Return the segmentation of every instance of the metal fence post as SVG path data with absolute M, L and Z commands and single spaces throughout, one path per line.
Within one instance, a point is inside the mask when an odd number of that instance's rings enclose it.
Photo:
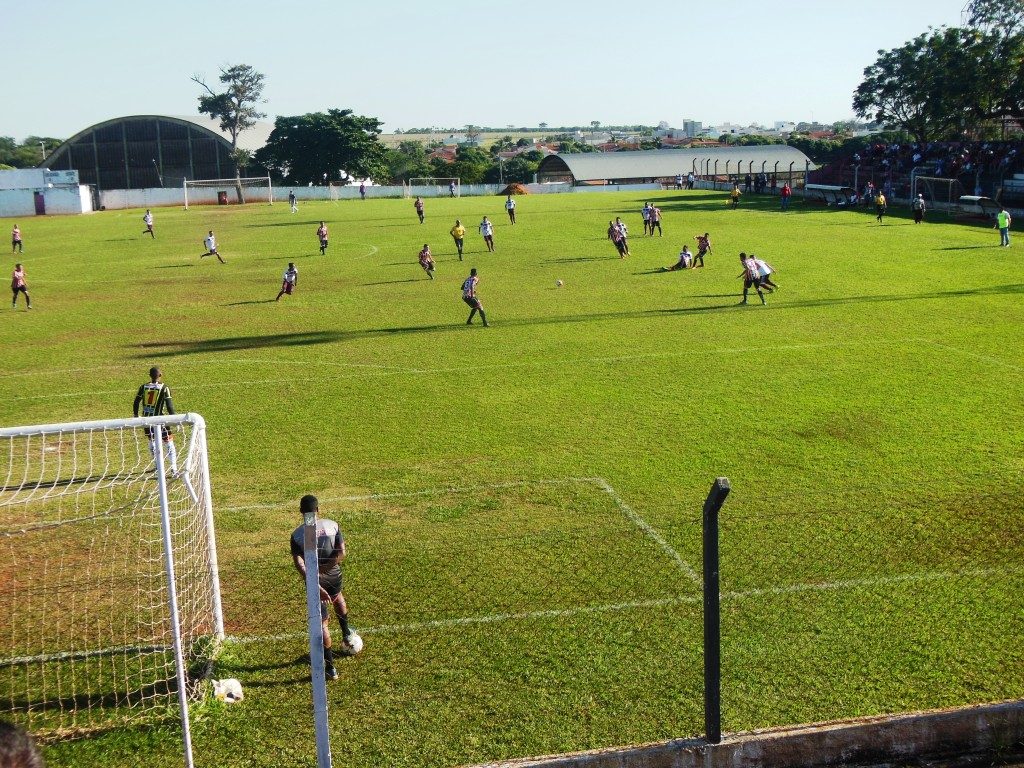
M 719 538 L 718 513 L 731 489 L 728 477 L 718 477 L 713 483 L 703 506 L 703 623 L 705 736 L 707 743 L 716 744 L 721 743 L 721 673 L 719 563 Z

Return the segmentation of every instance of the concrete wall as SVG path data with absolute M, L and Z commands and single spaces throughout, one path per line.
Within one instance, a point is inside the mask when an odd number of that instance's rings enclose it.
M 28 189 L 0 189 L 0 216 L 22 218 L 35 215 L 33 191 Z
M 41 189 L 46 186 L 45 169 L 15 169 L 0 171 L 0 190 Z
M 1024 755 L 1024 700 L 980 706 L 783 728 L 727 736 L 721 744 L 711 745 L 699 739 L 678 740 L 647 745 L 487 764 L 478 768 L 823 768 L 833 766 L 895 764 L 958 757 L 997 757 L 1005 761 Z

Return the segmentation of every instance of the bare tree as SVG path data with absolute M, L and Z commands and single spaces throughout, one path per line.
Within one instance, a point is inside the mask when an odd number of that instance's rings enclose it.
M 263 101 L 264 75 L 246 63 L 221 68 L 218 78 L 225 90 L 219 92 L 210 87 L 200 75 L 194 75 L 191 80 L 201 86 L 206 92 L 198 97 L 199 105 L 198 111 L 220 121 L 220 128 L 231 136 L 231 158 L 235 166 L 236 192 L 240 203 L 245 202 L 240 181 L 241 171 L 251 157 L 245 150 L 239 150 L 237 143 L 239 134 L 255 125 L 256 121 L 266 115 L 257 108 Z

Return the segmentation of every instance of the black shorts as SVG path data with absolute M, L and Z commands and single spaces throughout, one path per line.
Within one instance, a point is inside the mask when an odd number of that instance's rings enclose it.
M 15 297 L 19 292 L 21 293 L 28 294 L 26 286 L 22 285 L 16 287 L 12 285 L 12 290 Z
M 479 299 L 472 297 L 463 297 L 463 301 L 472 308 L 477 310 L 482 309 Z
M 456 245 L 458 249 L 462 249 L 464 241 L 463 238 L 453 238 Z
M 340 566 L 337 566 L 326 573 L 319 574 L 319 586 L 325 590 L 332 600 L 341 594 L 343 585 L 342 575 Z M 330 613 L 330 604 L 322 601 L 320 611 L 322 620 L 328 620 Z

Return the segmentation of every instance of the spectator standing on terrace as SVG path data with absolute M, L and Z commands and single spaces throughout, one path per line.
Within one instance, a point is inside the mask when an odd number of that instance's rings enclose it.
M 689 190 L 693 190 L 695 186 L 696 179 L 695 174 L 691 171 L 687 176 L 687 187 Z
M 1009 229 L 1013 220 L 1004 205 L 996 216 L 996 225 L 1000 233 L 1000 247 L 1010 247 L 1010 240 Z
M 744 178 L 744 192 L 749 194 L 752 190 L 752 177 L 750 173 L 747 173 Z
M 913 219 L 915 224 L 919 224 L 922 222 L 925 211 L 926 210 L 925 201 L 922 194 L 918 194 L 916 198 L 913 200 L 911 205 L 913 213 Z
M 683 178 L 682 174 L 677 174 L 675 178 L 675 190 L 683 190 Z
M 780 196 L 781 200 L 781 209 L 784 211 L 788 210 L 789 204 L 791 198 L 792 192 L 791 188 L 787 182 L 782 187 Z

